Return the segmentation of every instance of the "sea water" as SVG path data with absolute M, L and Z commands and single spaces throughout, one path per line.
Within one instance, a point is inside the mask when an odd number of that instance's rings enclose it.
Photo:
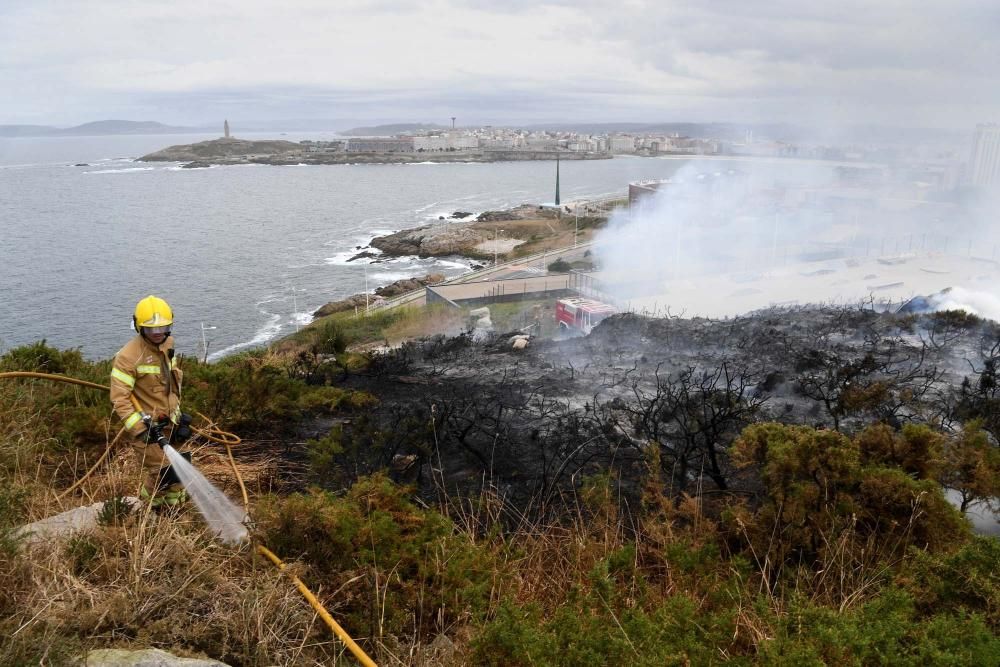
M 368 259 L 349 261 L 375 235 L 432 223 L 446 225 L 453 211 L 478 212 L 553 199 L 555 162 L 507 162 L 488 164 L 276 166 L 236 166 L 182 170 L 177 163 L 137 163 L 130 159 L 170 145 L 214 138 L 210 136 L 173 136 L 0 138 L 0 352 L 42 339 L 59 348 L 77 348 L 89 359 L 110 358 L 131 336 L 131 313 L 137 300 L 151 293 L 164 298 L 174 307 L 177 353 L 201 356 L 206 341 L 211 360 L 293 333 L 321 305 L 403 278 L 435 272 L 455 277 L 472 263 L 433 258 L 401 258 L 372 264 Z M 626 195 L 629 181 L 668 177 L 683 163 L 656 159 L 624 158 L 561 163 L 561 195 L 565 201 L 610 193 Z M 86 315 L 67 328 L 63 311 L 51 303 L 70 303 Z M 319 138 L 275 135 L 258 138 Z M 150 239 L 157 239 L 150 257 Z
M 171 446 L 167 445 L 164 451 L 172 467 L 209 527 L 216 537 L 227 544 L 236 544 L 248 540 L 248 533 L 245 524 L 247 517 L 245 511 L 237 506 L 208 480 L 189 462 Z

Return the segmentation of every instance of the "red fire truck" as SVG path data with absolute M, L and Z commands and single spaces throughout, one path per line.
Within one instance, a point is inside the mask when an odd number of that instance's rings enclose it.
M 587 335 L 599 322 L 618 312 L 614 306 L 593 300 L 579 297 L 571 297 L 556 300 L 556 319 L 560 329 L 567 329 Z

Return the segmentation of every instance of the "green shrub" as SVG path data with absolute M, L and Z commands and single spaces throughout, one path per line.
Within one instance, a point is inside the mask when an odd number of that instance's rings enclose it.
M 115 526 L 119 525 L 127 519 L 132 513 L 134 509 L 132 505 L 128 500 L 121 496 L 113 496 L 104 502 L 97 516 L 97 521 L 100 526 Z
M 100 546 L 89 534 L 79 534 L 71 537 L 67 542 L 64 551 L 65 558 L 71 565 L 73 573 L 78 576 L 84 575 L 93 565 L 95 561 L 101 553 Z
M 25 502 L 27 494 L 24 488 L 8 486 L 7 481 L 0 476 L 0 554 L 4 554 L 9 557 L 13 557 L 18 551 L 21 539 L 13 535 L 13 529 L 20 525 L 24 519 Z
M 752 510 L 747 504 L 733 504 L 726 515 L 727 524 L 759 561 L 777 569 L 767 574 L 772 577 L 783 565 L 830 567 L 832 562 L 862 566 L 875 564 L 879 559 L 897 559 L 910 544 L 937 551 L 956 548 L 969 538 L 969 528 L 959 513 L 945 501 L 941 487 L 932 480 L 915 480 L 901 468 L 875 465 L 863 466 L 859 443 L 868 443 L 868 456 L 882 460 L 896 438 L 878 429 L 869 430 L 853 441 L 839 432 L 773 424 L 748 426 L 732 446 L 733 460 L 741 468 L 757 467 L 764 489 Z M 916 429 L 903 433 L 901 449 L 912 453 L 934 451 L 924 430 Z M 921 454 L 912 460 L 929 460 L 929 455 Z
M 498 585 L 503 572 L 491 553 L 456 531 L 451 521 L 436 511 L 418 508 L 408 498 L 408 490 L 394 484 L 381 474 L 359 480 L 342 499 L 318 490 L 308 494 L 266 498 L 258 510 L 258 521 L 267 544 L 288 559 L 299 559 L 309 567 L 308 577 L 314 585 L 330 591 L 346 586 L 336 605 L 352 631 L 361 635 L 430 636 L 467 617 L 482 618 L 488 609 L 494 587 Z M 358 576 L 359 583 L 347 584 Z
M 566 261 L 560 258 L 548 265 L 547 270 L 551 273 L 568 273 L 573 269 L 572 265 Z
M 913 549 L 900 572 L 896 576 L 897 582 L 913 595 L 918 606 L 924 613 L 948 612 L 959 616 L 980 614 L 993 632 L 1000 632 L 1000 545 L 1000 541 L 991 536 L 976 536 L 955 552 L 947 554 L 931 554 L 924 550 Z
M 714 612 L 699 605 L 695 600 L 683 595 L 673 595 L 648 608 L 628 603 L 620 589 L 612 585 L 592 587 L 588 592 L 578 588 L 570 592 L 569 599 L 546 618 L 538 605 L 530 604 L 519 606 L 509 601 L 503 604 L 496 615 L 473 640 L 473 654 L 476 665 L 551 665 L 582 666 L 612 664 L 651 665 L 713 664 L 721 654 L 728 655 L 727 649 L 733 642 L 733 620 L 731 612 Z
M 889 588 L 859 607 L 842 611 L 813 603 L 803 598 L 793 599 L 787 614 L 776 623 L 776 637 L 762 645 L 758 659 L 763 665 L 913 665 L 975 665 L 996 664 L 1000 656 L 1000 639 L 987 628 L 980 617 L 939 613 L 929 617 L 920 617 L 909 594 L 897 588 Z
M 940 467 L 944 436 L 933 431 L 927 425 L 906 424 L 900 433 L 885 424 L 876 424 L 865 429 L 856 438 L 863 461 L 870 464 L 894 466 L 921 479 L 933 478 Z
M 0 372 L 12 372 L 16 371 L 58 374 L 72 374 L 88 364 L 83 359 L 79 348 L 62 351 L 47 345 L 44 339 L 35 343 L 13 348 L 0 357 Z

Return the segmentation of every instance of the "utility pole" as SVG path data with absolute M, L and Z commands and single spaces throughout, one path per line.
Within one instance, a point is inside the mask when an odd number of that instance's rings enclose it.
M 366 316 L 368 315 L 369 309 L 369 294 L 368 283 L 367 268 L 367 264 L 364 265 L 365 288 Z
M 574 247 L 578 246 L 577 245 L 578 231 L 578 221 L 579 217 L 578 212 L 578 203 L 574 208 L 575 219 L 574 242 Z
M 560 163 L 560 157 L 557 151 L 556 158 L 556 177 L 555 200 L 555 205 L 558 206 L 560 205 L 560 175 L 559 171 Z

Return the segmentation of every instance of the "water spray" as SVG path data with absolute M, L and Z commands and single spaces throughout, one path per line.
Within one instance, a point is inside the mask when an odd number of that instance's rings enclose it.
M 160 446 L 170 463 L 171 469 L 192 499 L 210 529 L 218 539 L 228 544 L 236 544 L 247 541 L 249 537 L 245 524 L 247 517 L 245 511 L 239 508 L 207 479 L 188 459 L 183 456 L 172 446 L 159 425 L 146 416 L 145 420 L 150 437 Z M 187 426 L 180 424 L 178 430 Z

